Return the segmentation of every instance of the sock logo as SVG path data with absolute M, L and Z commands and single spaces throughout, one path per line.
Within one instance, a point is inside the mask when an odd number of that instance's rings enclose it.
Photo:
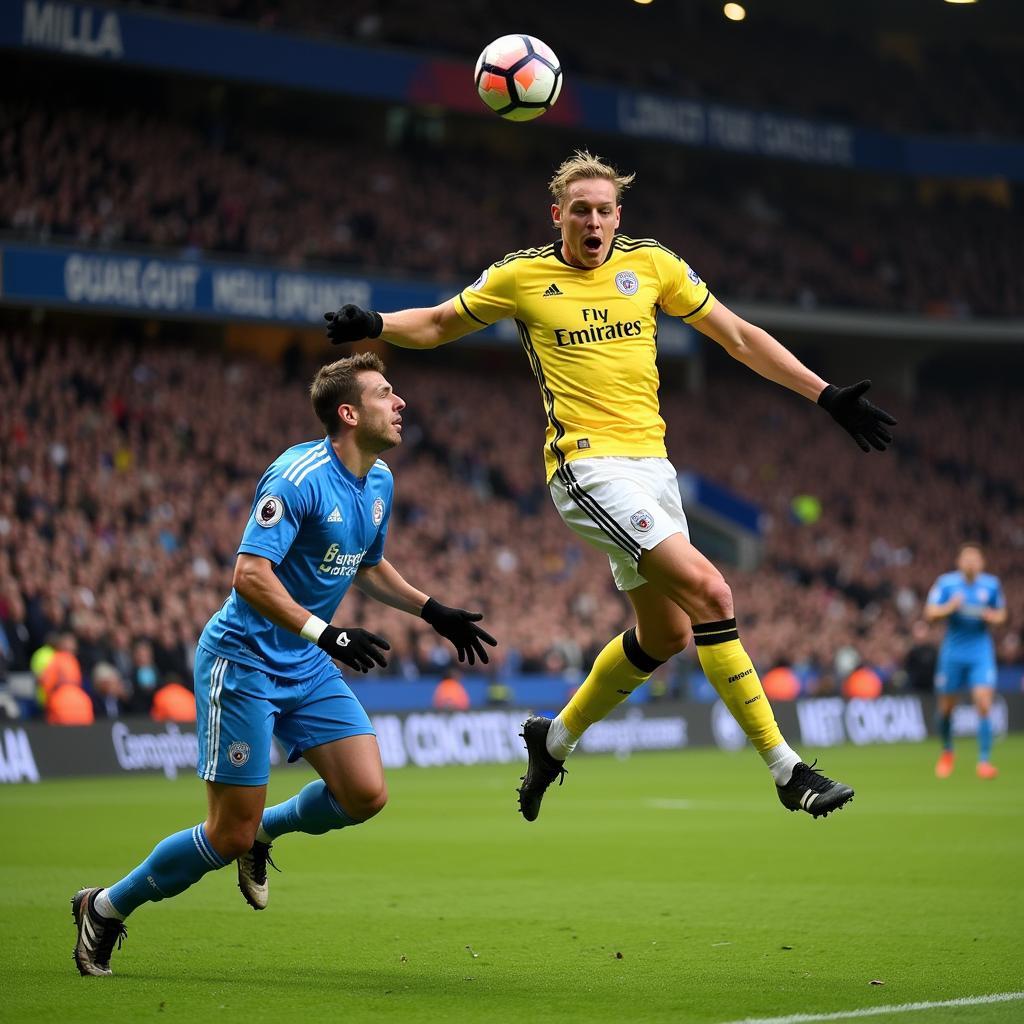
M 631 694 L 634 691 L 628 690 L 618 689 L 616 692 L 619 694 L 627 696 Z
M 249 744 L 243 741 L 235 741 L 230 744 L 228 750 L 228 757 L 232 766 L 237 768 L 246 764 L 249 759 L 250 753 L 250 748 Z
M 757 700 L 762 696 L 758 694 L 744 701 L 744 705 L 749 705 L 753 703 Z
M 737 674 L 728 677 L 727 683 L 731 684 L 734 683 L 754 673 L 753 666 Z

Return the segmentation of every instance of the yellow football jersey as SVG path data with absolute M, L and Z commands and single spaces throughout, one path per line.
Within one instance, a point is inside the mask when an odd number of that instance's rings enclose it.
M 517 251 L 496 262 L 454 300 L 462 318 L 478 327 L 514 317 L 523 346 L 539 384 L 548 420 L 544 454 L 548 479 L 565 464 L 579 458 L 602 456 L 665 457 L 665 425 L 659 413 L 656 359 L 656 313 L 659 308 L 692 324 L 710 313 L 715 302 L 705 283 L 681 258 L 652 239 L 634 239 L 617 234 L 604 264 L 592 269 L 580 269 L 564 262 L 560 240 L 545 247 Z

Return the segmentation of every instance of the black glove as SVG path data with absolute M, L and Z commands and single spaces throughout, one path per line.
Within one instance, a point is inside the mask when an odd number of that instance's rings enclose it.
M 849 433 L 864 452 L 869 452 L 871 447 L 883 452 L 892 442 L 892 434 L 885 428 L 898 423 L 893 417 L 864 398 L 864 394 L 871 386 L 871 380 L 863 380 L 856 384 L 844 387 L 828 385 L 818 397 L 817 402 Z
M 317 641 L 317 645 L 329 655 L 347 666 L 360 672 L 367 672 L 376 665 L 383 668 L 387 666 L 387 661 L 377 648 L 390 651 L 390 646 L 386 640 L 364 629 L 351 627 L 339 628 L 328 624 Z
M 383 331 L 383 319 L 377 311 L 365 310 L 353 304 L 346 304 L 336 312 L 328 312 L 323 315 L 328 324 L 326 330 L 332 344 L 340 344 L 378 338 Z
M 433 627 L 435 631 L 450 641 L 457 650 L 459 661 L 475 665 L 475 657 L 485 664 L 490 661 L 481 641 L 495 647 L 498 643 L 491 635 L 475 624 L 483 618 L 482 613 L 473 613 L 466 610 L 448 607 L 441 604 L 430 597 L 421 611 L 421 617 Z

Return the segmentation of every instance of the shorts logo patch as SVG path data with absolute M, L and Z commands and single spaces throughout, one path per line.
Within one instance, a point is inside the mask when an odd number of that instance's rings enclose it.
M 576 441 L 578 451 L 579 450 L 586 450 L 590 449 L 591 445 L 588 438 L 581 438 Z
M 693 268 L 688 268 L 687 275 L 689 279 L 694 285 L 698 285 L 701 283 L 701 279 L 697 273 Z
M 385 506 L 383 500 L 379 497 L 374 500 L 372 508 L 372 521 L 375 526 L 379 526 L 384 518 Z
M 634 529 L 640 532 L 649 532 L 652 528 L 654 524 L 653 516 L 645 509 L 641 509 L 630 516 L 630 522 Z
M 615 284 L 620 293 L 628 296 L 632 296 L 637 292 L 639 285 L 637 277 L 635 273 L 627 270 L 618 272 L 615 277 Z
M 280 498 L 273 496 L 269 496 L 261 500 L 255 511 L 255 520 L 260 527 L 269 528 L 274 526 L 283 519 L 284 505 Z
M 230 744 L 228 750 L 228 758 L 232 766 L 238 768 L 243 766 L 248 762 L 250 754 L 250 748 L 249 744 L 243 741 L 235 741 Z
M 485 269 L 475 281 L 470 285 L 468 290 L 478 290 L 483 287 L 487 280 L 488 279 L 489 269 Z

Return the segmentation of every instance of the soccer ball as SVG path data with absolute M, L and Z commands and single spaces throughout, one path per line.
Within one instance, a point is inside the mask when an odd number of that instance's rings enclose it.
M 487 106 L 504 118 L 515 121 L 528 121 L 541 115 L 556 102 L 561 88 L 562 76 L 559 61 L 551 48 L 537 38 L 527 35 L 505 35 L 486 46 L 476 63 L 475 80 L 479 94 Z

